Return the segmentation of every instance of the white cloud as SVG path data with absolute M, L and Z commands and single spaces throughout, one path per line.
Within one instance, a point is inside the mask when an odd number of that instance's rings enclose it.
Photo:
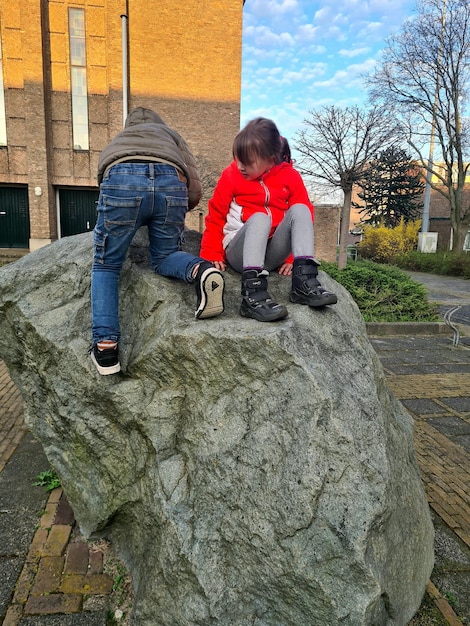
M 347 71 L 352 74 L 356 74 L 356 75 L 368 73 L 375 67 L 376 63 L 377 62 L 373 59 L 370 58 L 361 63 L 349 65 L 347 68 Z
M 318 81 L 314 83 L 314 87 L 337 89 L 341 87 L 356 85 L 360 85 L 362 82 L 362 76 L 370 72 L 375 65 L 375 61 L 373 59 L 369 59 L 360 64 L 353 64 L 343 69 L 336 71 L 332 77 L 323 81 Z
M 259 26 L 249 26 L 244 29 L 244 37 L 250 40 L 252 45 L 254 45 L 259 48 L 264 48 L 277 47 L 285 45 L 291 46 L 295 45 L 295 40 L 292 34 L 288 32 L 277 33 L 267 26 L 263 25 Z
M 350 58 L 354 58 L 354 57 L 369 53 L 370 51 L 370 47 L 363 47 L 361 48 L 343 49 L 338 51 L 338 54 L 345 57 Z
M 330 21 L 331 19 L 331 8 L 328 6 L 324 7 L 323 7 L 315 12 L 314 17 L 314 21 L 320 24 L 326 21 Z
M 306 23 L 308 24 L 303 24 L 298 27 L 297 34 L 300 43 L 306 42 L 313 41 L 317 38 L 317 35 L 321 34 L 321 30 L 319 26 L 315 26 L 312 24 Z
M 363 107 L 366 98 L 363 76 L 372 70 L 388 35 L 396 31 L 413 10 L 410 0 L 337 0 L 334 4 L 328 0 L 246 0 L 244 11 L 243 55 L 241 116 L 242 124 L 258 115 L 272 118 L 286 137 L 293 137 L 310 111 L 324 105 L 350 106 L 356 104 Z
M 245 6 L 245 13 L 251 13 L 256 16 L 263 18 L 268 15 L 272 18 L 284 15 L 287 13 L 295 11 L 299 8 L 299 4 L 298 0 L 247 0 Z
M 368 23 L 362 23 L 360 28 L 358 28 L 357 39 L 362 40 L 370 41 L 371 39 L 375 41 L 379 40 L 384 39 L 389 32 L 389 28 L 382 22 L 377 21 L 373 21 Z
M 345 41 L 347 38 L 347 33 L 346 29 L 333 25 L 327 28 L 324 32 L 323 40 L 327 40 L 331 43 L 333 41 Z
M 343 13 L 337 13 L 333 18 L 332 20 L 333 24 L 340 27 L 348 25 L 350 21 L 350 17 L 345 16 Z
M 288 69 L 284 66 L 277 66 L 269 68 L 265 67 L 260 67 L 255 65 L 245 66 L 243 71 L 242 92 L 247 89 L 251 92 L 259 92 L 268 90 L 273 93 L 276 93 L 277 98 L 281 97 L 285 98 L 289 97 L 290 90 L 299 91 L 299 85 L 302 90 L 307 90 L 319 77 L 324 76 L 328 68 L 326 63 L 322 62 L 320 63 L 308 63 L 300 64 L 296 69 Z

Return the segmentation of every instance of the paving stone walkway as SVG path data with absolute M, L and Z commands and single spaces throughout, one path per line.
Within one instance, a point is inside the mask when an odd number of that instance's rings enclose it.
M 23 402 L 19 391 L 14 384 L 9 375 L 6 367 L 4 363 L 0 360 L 0 431 L 1 435 L 0 440 L 0 472 L 2 471 L 15 451 L 17 447 L 27 432 L 27 428 L 23 420 Z
M 103 572 L 103 552 L 89 545 L 76 530 L 74 514 L 63 493 L 62 488 L 52 490 L 25 559 L 25 563 L 16 584 L 13 596 L 5 617 L 4 626 L 15 626 L 20 623 L 23 616 L 43 616 L 61 614 L 75 614 L 86 609 L 85 605 L 88 597 L 109 595 L 112 591 L 113 581 L 111 577 Z
M 470 338 L 463 338 L 459 348 L 453 348 L 449 336 L 444 334 L 429 338 L 415 337 L 371 338 L 372 343 L 382 361 L 390 389 L 415 418 L 415 446 L 429 503 L 436 512 L 470 548 Z
M 48 469 L 49 465 L 40 445 L 29 432 L 23 420 L 23 402 L 20 394 L 10 378 L 4 363 L 0 360 L 0 625 L 5 626 L 105 626 L 107 622 L 107 599 L 111 593 L 114 581 L 103 569 L 103 553 L 98 542 L 86 542 L 80 533 L 72 510 L 61 488 L 56 488 L 48 494 L 43 487 L 35 486 L 38 474 Z
M 458 347 L 452 346 L 452 336 L 450 332 L 433 336 L 372 337 L 371 341 L 383 365 L 388 384 L 392 392 L 403 404 L 414 418 L 415 430 L 414 439 L 416 452 L 428 501 L 434 514 L 436 563 L 428 590 L 449 625 L 470 624 L 470 337 L 462 337 Z M 459 620 L 445 598 L 456 600 Z M 436 595 L 438 589 L 445 597 Z

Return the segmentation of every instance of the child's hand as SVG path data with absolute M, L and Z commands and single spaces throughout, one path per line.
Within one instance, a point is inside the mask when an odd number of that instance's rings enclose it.
M 220 271 L 225 271 L 226 269 L 226 265 L 224 262 L 220 261 L 212 261 L 213 265 Z
M 280 266 L 278 273 L 281 275 L 288 276 L 292 274 L 293 263 L 285 263 Z

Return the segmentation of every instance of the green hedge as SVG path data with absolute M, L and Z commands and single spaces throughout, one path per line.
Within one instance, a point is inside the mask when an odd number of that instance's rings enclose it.
M 396 267 L 375 263 L 371 261 L 349 262 L 346 268 L 339 270 L 336 264 L 322 262 L 321 269 L 326 272 L 349 291 L 359 308 L 366 322 L 395 322 L 438 321 L 437 305 L 428 302 L 427 293 L 423 285 L 411 279 L 407 274 Z
M 405 269 L 412 271 L 418 271 L 442 275 L 462 277 L 470 280 L 470 253 L 463 252 L 459 254 L 447 252 L 425 253 L 416 251 L 400 254 L 394 257 L 392 262 L 399 267 Z

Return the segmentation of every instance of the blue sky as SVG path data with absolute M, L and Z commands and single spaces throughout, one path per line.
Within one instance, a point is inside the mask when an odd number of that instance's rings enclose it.
M 311 110 L 320 106 L 334 104 L 342 107 L 366 103 L 362 75 L 370 72 L 379 58 L 387 37 L 398 30 L 405 19 L 414 13 L 415 4 L 413 0 L 246 0 L 244 11 L 241 114 L 241 125 L 256 116 L 268 117 L 274 120 L 282 133 L 292 144 L 296 133 Z

